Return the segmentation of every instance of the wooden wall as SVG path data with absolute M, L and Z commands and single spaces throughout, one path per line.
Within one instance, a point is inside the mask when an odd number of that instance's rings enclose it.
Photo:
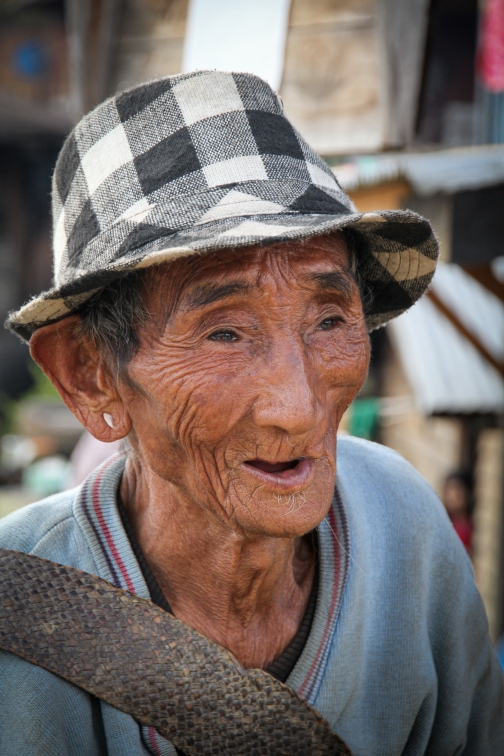
M 324 155 L 377 151 L 389 145 L 398 146 L 408 141 L 412 134 L 422 67 L 427 0 L 336 0 L 292 0 L 283 78 L 280 90 L 287 114 L 312 146 Z M 189 0 L 124 0 L 123 22 L 116 55 L 115 88 L 121 89 L 149 79 L 180 72 Z
M 299 130 L 316 150 L 326 155 L 357 151 L 374 151 L 382 148 L 384 133 L 384 116 L 382 99 L 380 95 L 380 65 L 377 32 L 378 23 L 376 6 L 374 0 L 293 0 L 292 4 L 281 93 L 287 113 Z
M 491 638 L 495 641 L 503 631 L 502 620 L 502 559 L 501 554 L 503 539 L 503 509 L 502 505 L 504 441 L 502 429 L 486 429 L 480 436 L 478 447 L 478 460 L 476 468 L 476 506 L 474 514 L 475 531 L 474 538 L 474 564 L 477 583 L 485 605 L 489 622 Z
M 116 89 L 122 89 L 150 79 L 180 73 L 182 64 L 183 49 L 189 0 L 124 0 L 123 22 L 116 54 Z

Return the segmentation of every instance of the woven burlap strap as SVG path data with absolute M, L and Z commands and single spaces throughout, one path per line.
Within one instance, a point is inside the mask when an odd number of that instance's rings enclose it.
M 292 690 L 261 670 L 244 670 L 227 650 L 212 642 L 148 601 L 126 592 L 93 575 L 31 555 L 0 549 L 0 647 L 44 668 L 129 714 L 141 724 L 154 727 L 188 756 L 207 754 L 252 755 L 351 756 L 349 749 L 321 716 Z

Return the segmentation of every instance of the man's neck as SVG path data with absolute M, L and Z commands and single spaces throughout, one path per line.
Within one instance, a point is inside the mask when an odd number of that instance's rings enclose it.
M 187 501 L 175 487 L 141 467 L 138 461 L 129 458 L 121 484 L 121 498 L 140 546 L 156 579 L 177 618 L 230 650 L 245 667 L 267 667 L 290 642 L 297 632 L 309 598 L 315 570 L 315 554 L 311 538 L 281 538 L 259 537 L 248 539 L 196 502 Z

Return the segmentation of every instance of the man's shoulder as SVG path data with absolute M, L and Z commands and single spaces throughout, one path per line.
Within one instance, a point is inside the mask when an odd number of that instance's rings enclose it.
M 45 558 L 85 569 L 90 558 L 90 554 L 86 539 L 74 515 L 74 504 L 78 489 L 73 489 L 49 497 L 18 510 L 0 520 L 0 548 L 36 554 Z
M 405 458 L 395 451 L 381 444 L 350 436 L 340 436 L 337 442 L 337 453 L 338 473 L 344 476 L 350 475 L 362 481 L 378 478 L 381 485 L 387 485 L 400 483 L 404 484 L 409 483 L 422 489 L 433 493 L 432 489 L 425 480 Z
M 380 444 L 351 437 L 338 437 L 337 474 L 338 485 L 343 496 L 359 520 L 359 515 L 375 527 L 383 526 L 389 531 L 394 530 L 396 535 L 409 533 L 423 539 L 429 539 L 454 541 L 453 529 L 449 521 L 445 510 L 434 490 L 412 465 L 396 452 Z
M 370 472 L 374 475 L 378 469 L 381 474 L 395 476 L 399 474 L 402 477 L 412 477 L 420 480 L 424 480 L 408 461 L 393 449 L 378 443 L 351 436 L 343 435 L 338 437 L 337 446 L 337 453 L 338 465 L 342 463 L 345 469 L 350 465 L 358 467 L 360 472 Z

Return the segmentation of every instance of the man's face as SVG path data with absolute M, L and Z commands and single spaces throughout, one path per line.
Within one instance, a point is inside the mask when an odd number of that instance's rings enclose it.
M 336 433 L 341 417 L 366 378 L 369 358 L 369 345 L 358 288 L 348 266 L 347 250 L 340 236 L 304 243 L 292 243 L 196 258 L 149 270 L 147 306 L 153 317 L 149 327 L 140 332 L 141 348 L 128 366 L 129 382 L 120 389 L 133 424 L 132 442 L 142 461 L 155 475 L 172 485 L 176 495 L 249 537 L 261 535 L 292 537 L 307 533 L 323 519 L 331 503 L 336 475 Z

